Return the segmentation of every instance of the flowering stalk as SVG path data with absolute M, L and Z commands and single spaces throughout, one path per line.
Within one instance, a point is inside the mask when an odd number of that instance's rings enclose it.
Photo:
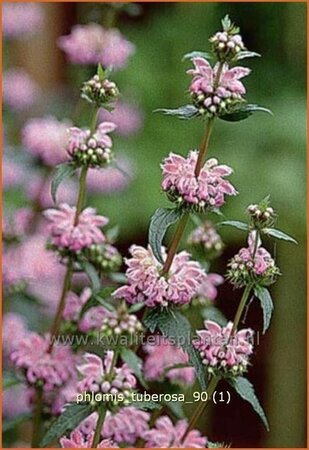
M 36 448 L 40 446 L 39 445 L 41 437 L 41 430 L 43 406 L 43 391 L 42 387 L 37 387 L 36 390 L 35 411 L 34 410 L 33 423 L 32 435 L 31 446 L 32 448 Z
M 106 406 L 105 408 L 102 404 L 98 412 L 98 418 L 96 427 L 95 432 L 92 443 L 91 448 L 97 448 L 98 445 L 101 439 L 101 433 L 104 422 L 106 415 L 107 411 Z

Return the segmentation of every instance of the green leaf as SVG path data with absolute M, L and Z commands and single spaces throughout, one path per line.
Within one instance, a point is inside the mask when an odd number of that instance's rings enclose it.
M 254 289 L 254 293 L 256 297 L 260 300 L 260 302 L 263 312 L 263 334 L 266 334 L 265 333 L 269 327 L 274 307 L 271 296 L 269 292 L 265 287 L 257 286 Z
M 183 348 L 183 350 L 187 352 L 191 364 L 195 369 L 197 377 L 203 390 L 207 390 L 204 367 L 198 353 L 192 345 L 192 340 L 193 334 L 191 325 L 187 318 L 181 314 L 178 310 L 174 310 L 157 308 L 150 311 L 144 320 L 144 323 L 153 333 L 157 327 L 164 336 L 170 338 L 170 341 L 177 346 Z
M 269 109 L 256 105 L 252 104 L 248 104 L 246 105 L 241 107 L 234 111 L 234 112 L 220 116 L 219 118 L 223 120 L 228 121 L 234 122 L 239 121 L 246 119 L 254 113 L 257 112 L 265 112 L 272 115 L 272 113 Z
M 230 19 L 228 13 L 221 21 L 221 23 L 224 31 L 225 29 L 226 31 L 230 29 L 232 25 L 232 23 Z
M 80 313 L 80 317 L 82 317 L 85 313 L 87 311 L 91 308 L 100 305 L 104 306 L 108 311 L 114 312 L 115 310 L 115 306 L 106 299 L 111 298 L 111 294 L 115 291 L 115 287 L 106 287 L 102 289 L 97 293 L 98 294 L 92 296 L 83 306 Z
M 237 378 L 229 380 L 230 385 L 233 387 L 240 396 L 240 397 L 249 402 L 255 411 L 261 418 L 268 432 L 270 430 L 268 422 L 265 414 L 263 409 L 260 404 L 258 399 L 256 396 L 253 386 L 249 380 L 243 377 L 237 377 Z
M 211 305 L 204 308 L 203 309 L 201 313 L 203 318 L 207 320 L 211 320 L 217 323 L 221 326 L 225 326 L 228 322 L 226 318 L 219 309 L 214 306 Z
M 98 293 L 100 291 L 101 287 L 101 282 L 97 272 L 95 268 L 92 264 L 85 260 L 81 260 L 83 261 L 79 261 L 81 268 L 84 270 L 88 277 L 92 285 L 92 292 L 94 295 Z
M 21 380 L 20 380 L 12 373 L 5 371 L 3 373 L 2 385 L 2 389 L 5 390 L 15 386 L 21 383 Z
M 2 428 L 3 433 L 7 432 L 12 430 L 18 426 L 22 423 L 26 421 L 30 421 L 32 417 L 32 415 L 29 411 L 29 413 L 25 413 L 15 416 L 11 419 L 3 419 Z
M 98 63 L 97 71 L 97 75 L 98 75 L 100 80 L 104 80 L 105 76 L 106 76 L 105 71 L 100 63 L 99 65 Z
M 192 118 L 197 116 L 199 112 L 197 108 L 195 106 L 191 105 L 185 105 L 175 109 L 164 109 L 166 108 L 157 109 L 153 112 L 161 112 L 166 115 L 176 116 L 181 119 L 186 120 L 192 119 Z
M 109 276 L 109 278 L 117 283 L 123 284 L 127 283 L 127 279 L 125 275 L 123 273 L 119 273 L 117 272 L 115 273 L 111 273 Z
M 143 365 L 142 359 L 137 356 L 132 350 L 123 347 L 121 350 L 121 357 L 125 363 L 129 366 L 137 377 L 141 384 L 145 389 L 148 389 L 147 385 L 142 372 L 142 363 Z
M 183 213 L 178 209 L 158 208 L 155 212 L 151 218 L 148 235 L 149 243 L 156 258 L 160 263 L 164 263 L 161 252 L 161 249 L 164 236 L 168 227 L 172 224 L 179 220 Z
M 247 58 L 256 57 L 260 57 L 262 56 L 258 53 L 250 51 L 240 51 L 236 56 L 235 60 L 241 60 Z
M 211 53 L 198 51 L 193 51 L 189 53 L 188 53 L 183 56 L 182 61 L 189 60 L 187 59 L 191 60 L 195 58 L 203 58 L 207 60 L 211 60 L 213 59 L 213 55 Z
M 135 401 L 137 402 L 132 402 L 132 406 L 133 406 L 138 409 L 145 410 L 150 410 L 161 409 L 162 406 L 158 403 L 153 401 Z
M 116 225 L 106 231 L 106 236 L 109 243 L 114 243 L 116 240 L 119 234 L 119 225 Z
M 88 404 L 75 404 L 68 404 L 65 409 L 57 419 L 52 423 L 50 427 L 47 431 L 40 444 L 41 447 L 45 447 L 51 442 L 70 432 L 84 419 L 93 412 L 93 407 Z
M 167 406 L 177 419 L 185 419 L 186 417 L 184 410 L 183 412 L 182 402 L 178 401 L 174 402 L 175 401 L 172 401 L 168 402 L 163 402 L 161 403 L 165 406 Z
M 224 221 L 219 223 L 218 222 L 218 226 L 222 226 L 220 225 L 227 226 L 231 226 L 244 231 L 248 231 L 249 230 L 249 226 L 245 222 L 237 221 Z
M 295 239 L 283 232 L 277 229 L 271 228 L 265 228 L 261 231 L 264 233 L 271 236 L 281 240 L 284 240 L 295 244 L 299 244 L 298 243 Z
M 55 174 L 52 180 L 51 187 L 51 195 L 54 202 L 55 204 L 56 202 L 56 197 L 57 191 L 59 187 L 63 180 L 71 176 L 75 173 L 76 169 L 73 165 L 66 163 L 64 164 L 58 165 L 56 168 Z

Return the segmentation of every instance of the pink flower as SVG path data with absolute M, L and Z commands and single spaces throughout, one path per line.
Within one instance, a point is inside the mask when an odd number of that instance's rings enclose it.
M 133 179 L 134 175 L 134 171 L 132 163 L 130 160 L 124 157 L 120 157 L 122 158 L 117 158 L 117 167 L 109 166 L 105 168 L 101 168 L 99 171 L 97 168 L 89 169 L 87 180 L 87 185 L 90 192 L 98 193 L 111 194 L 120 192 L 127 188 Z
M 148 344 L 143 347 L 147 355 L 143 366 L 145 378 L 149 380 L 157 380 L 166 378 L 173 382 L 185 385 L 192 385 L 195 380 L 195 373 L 193 367 L 180 368 L 168 370 L 167 369 L 179 364 L 190 365 L 188 355 L 181 348 L 174 345 L 167 339 L 162 336 L 156 336 L 156 344 Z
M 113 122 L 101 122 L 93 134 L 90 129 L 82 129 L 75 127 L 71 127 L 69 130 L 69 137 L 67 149 L 68 152 L 73 161 L 79 165 L 87 165 L 91 167 L 101 167 L 112 161 L 112 153 L 111 149 L 112 145 L 112 140 L 108 134 L 109 133 L 115 130 L 116 126 Z
M 113 295 L 117 298 L 121 298 L 131 303 L 144 302 L 146 306 L 151 307 L 159 305 L 166 306 L 170 303 L 183 305 L 190 302 L 197 293 L 206 276 L 199 263 L 190 260 L 190 256 L 187 252 L 183 251 L 176 255 L 171 266 L 168 276 L 161 275 L 162 265 L 155 258 L 150 248 L 146 249 L 140 246 L 134 245 L 129 249 L 132 257 L 125 260 L 127 267 L 126 275 L 128 279 L 128 284 L 116 290 Z
M 185 158 L 179 155 L 172 153 L 165 159 L 162 165 L 163 177 L 162 186 L 163 190 L 167 192 L 170 199 L 177 202 L 179 204 L 184 203 L 199 209 L 219 208 L 225 203 L 225 195 L 236 195 L 237 192 L 231 183 L 224 178 L 233 172 L 229 166 L 223 165 L 218 165 L 218 161 L 214 158 L 207 160 L 202 168 L 198 177 L 196 177 L 194 172 L 198 156 L 198 151 L 190 151 L 189 156 Z
M 56 388 L 64 385 L 75 373 L 75 358 L 69 347 L 63 346 L 54 346 L 51 352 L 48 352 L 50 341 L 48 336 L 43 337 L 33 332 L 31 332 L 19 342 L 18 348 L 11 353 L 11 360 L 16 367 L 25 371 L 26 380 L 30 385 L 34 385 L 39 381 L 43 383 L 43 388 L 45 392 L 49 392 Z
M 174 425 L 169 417 L 165 416 L 161 416 L 155 423 L 155 427 L 147 431 L 143 434 L 143 438 L 145 441 L 145 448 L 205 448 L 207 442 L 207 438 L 201 436 L 199 431 L 195 430 L 191 430 L 183 441 L 183 437 L 186 431 L 188 424 L 186 420 L 180 420 Z
M 17 111 L 21 111 L 25 110 L 29 108 L 34 104 L 38 97 L 39 93 L 38 87 L 32 79 L 26 72 L 21 69 L 9 69 L 3 73 L 2 87 L 3 101 L 4 104 Z
M 94 432 L 86 436 L 83 435 L 80 431 L 76 429 L 71 433 L 69 438 L 65 437 L 60 438 L 60 442 L 61 448 L 91 448 L 94 436 Z M 109 439 L 104 439 L 98 444 L 97 448 L 120 448 Z
M 42 28 L 44 21 L 44 13 L 41 5 L 36 3 L 18 3 L 4 2 L 2 8 L 2 35 L 6 38 L 19 38 L 34 34 L 36 32 Z
M 201 286 L 198 295 L 209 300 L 214 301 L 217 296 L 217 286 L 223 284 L 224 280 L 224 279 L 221 275 L 213 273 L 208 273 L 205 281 Z
M 117 128 L 116 133 L 124 137 L 128 137 L 137 134 L 141 128 L 143 123 L 143 119 L 142 114 L 139 108 L 135 105 L 129 103 L 118 101 L 113 111 L 110 112 L 104 109 L 100 109 L 99 121 L 111 121 L 116 124 Z
M 239 252 L 229 261 L 227 276 L 230 281 L 238 287 L 242 287 L 250 282 L 254 282 L 258 281 L 260 284 L 265 285 L 272 284 L 280 273 L 279 269 L 276 267 L 275 262 L 268 251 L 261 246 L 261 241 L 259 238 L 257 244 L 255 244 L 255 232 L 250 232 L 248 239 L 248 248 L 241 248 Z
M 207 319 L 204 323 L 205 329 L 197 331 L 198 338 L 194 339 L 193 344 L 200 354 L 203 362 L 207 367 L 210 373 L 217 372 L 220 374 L 227 374 L 240 375 L 247 370 L 247 366 L 249 362 L 249 357 L 253 352 L 253 346 L 251 342 L 254 332 L 250 329 L 242 329 L 231 336 L 233 323 L 229 322 L 226 326 L 222 327 L 218 324 Z
M 108 223 L 108 219 L 104 216 L 96 215 L 96 210 L 92 208 L 86 208 L 79 214 L 77 225 L 74 224 L 76 212 L 76 207 L 71 207 L 67 204 L 60 204 L 58 209 L 49 209 L 44 212 L 44 215 L 50 223 L 48 226 L 48 231 L 52 239 L 52 243 L 57 247 L 64 249 L 68 249 L 75 252 L 94 244 L 104 243 L 106 239 L 100 228 L 104 226 Z
M 96 24 L 92 23 L 85 25 L 77 25 L 73 27 L 69 35 L 60 37 L 58 41 L 59 47 L 64 51 L 71 62 L 77 64 L 101 64 L 106 67 L 112 67 L 115 69 L 123 68 L 127 63 L 129 57 L 134 53 L 135 49 L 134 45 L 125 39 L 117 29 L 111 29 L 107 30 Z
M 91 297 L 92 293 L 90 288 L 86 288 L 78 295 L 71 291 L 68 292 L 66 297 L 65 306 L 63 313 L 63 319 L 67 321 L 77 322 L 80 317 L 80 313 L 84 305 Z
M 219 65 L 217 64 L 213 69 L 210 65 L 208 61 L 200 57 L 198 57 L 193 59 L 194 69 L 187 70 L 187 73 L 193 76 L 192 83 L 190 87 L 191 92 L 200 93 L 200 92 L 208 94 L 214 93 L 214 81 L 216 77 Z M 222 98 L 229 98 L 233 93 L 241 95 L 246 93 L 245 86 L 238 80 L 250 74 L 250 69 L 242 67 L 236 67 L 229 69 L 228 65 L 224 63 L 222 72 L 219 81 L 219 86 L 215 93 Z
M 146 412 L 137 409 L 137 408 L 129 406 L 120 409 L 119 413 L 107 415 L 102 432 L 102 436 L 109 438 L 118 443 L 126 443 L 132 445 L 138 440 L 149 427 L 148 423 L 150 418 L 150 414 Z
M 72 125 L 68 120 L 59 121 L 53 116 L 48 117 L 36 118 L 27 121 L 22 130 L 22 144 L 29 153 L 38 158 L 45 164 L 49 166 L 53 166 L 65 162 L 68 158 L 66 151 L 66 147 L 68 139 L 68 128 Z
M 29 399 L 29 388 L 22 384 L 19 384 L 3 391 L 2 396 L 2 413 L 5 418 L 12 418 L 16 416 L 30 412 Z M 11 331 L 12 334 L 12 328 Z
M 188 74 L 193 76 L 189 91 L 192 97 L 194 103 L 198 108 L 201 115 L 207 112 L 208 116 L 225 114 L 245 100 L 242 97 L 246 92 L 244 85 L 239 80 L 250 73 L 250 69 L 242 67 L 235 67 L 230 69 L 226 63 L 223 66 L 220 76 L 218 77 L 219 63 L 213 69 L 206 59 L 199 57 L 193 59 L 194 68 L 187 71 Z
M 103 361 L 99 356 L 90 353 L 86 353 L 84 358 L 86 362 L 78 366 L 77 368 L 83 378 L 77 385 L 78 391 L 82 393 L 89 392 L 97 392 L 110 393 L 115 395 L 124 390 L 129 390 L 134 388 L 136 384 L 136 380 L 129 367 L 125 363 L 120 367 L 116 367 L 112 368 L 112 363 L 114 355 L 114 351 L 107 351 Z

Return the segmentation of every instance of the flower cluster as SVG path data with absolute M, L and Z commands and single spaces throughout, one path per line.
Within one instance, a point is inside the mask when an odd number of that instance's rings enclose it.
M 241 375 L 246 372 L 249 361 L 249 357 L 253 352 L 252 338 L 254 334 L 251 329 L 245 329 L 232 333 L 233 322 L 229 322 L 226 326 L 222 327 L 218 324 L 207 319 L 204 323 L 205 329 L 197 331 L 198 337 L 193 340 L 194 347 L 199 351 L 203 364 L 207 367 L 207 371 L 212 374 L 229 377 Z
M 103 244 L 93 244 L 85 250 L 85 255 L 88 261 L 92 263 L 100 273 L 110 272 L 114 272 L 118 270 L 122 262 L 122 258 L 116 247 L 110 244 L 107 243 Z
M 110 438 L 119 444 L 124 442 L 133 445 L 137 440 L 143 436 L 144 432 L 148 430 L 149 426 L 148 423 L 150 419 L 150 414 L 132 406 L 128 406 L 120 409 L 116 414 L 111 414 L 107 416 L 102 432 L 103 437 Z
M 60 442 L 61 448 L 91 448 L 94 436 L 94 432 L 91 433 L 85 436 L 78 430 L 74 430 L 69 437 L 61 437 Z M 98 444 L 97 448 L 120 448 L 109 439 L 104 439 Z
M 237 59 L 241 51 L 245 50 L 241 35 L 239 33 L 239 28 L 232 24 L 228 16 L 226 16 L 222 21 L 223 31 L 215 33 L 216 34 L 209 39 L 212 44 L 213 52 L 217 55 L 218 60 L 223 61 L 227 61 L 233 59 Z
M 141 323 L 138 319 L 135 314 L 128 314 L 126 306 L 120 306 L 116 312 L 108 311 L 108 312 L 102 322 L 101 331 L 106 335 L 115 335 L 126 334 L 133 335 L 142 331 L 143 327 Z
M 93 134 L 90 129 L 82 129 L 75 127 L 69 128 L 69 140 L 67 149 L 73 163 L 78 167 L 85 165 L 89 167 L 103 167 L 110 163 L 113 157 L 111 148 L 112 146 L 112 141 L 108 133 L 115 131 L 116 125 L 111 122 L 101 122 L 98 126 L 95 132 Z
M 276 265 L 270 253 L 266 249 L 261 246 L 261 242 L 255 231 L 249 234 L 248 243 L 248 248 L 241 248 L 239 252 L 229 261 L 228 266 L 227 277 L 231 283 L 238 287 L 242 287 L 252 283 L 254 283 L 265 286 L 269 285 L 275 282 L 280 273 L 279 269 Z
M 247 212 L 250 218 L 251 226 L 256 229 L 262 229 L 266 227 L 271 227 L 274 223 L 276 218 L 276 214 L 273 208 L 269 206 L 267 201 L 259 204 L 252 204 L 247 207 Z
M 124 260 L 128 267 L 126 274 L 128 280 L 128 284 L 116 290 L 113 295 L 117 298 L 124 299 L 130 303 L 144 302 L 146 306 L 151 307 L 160 305 L 165 306 L 172 304 L 176 304 L 181 305 L 189 303 L 197 293 L 206 276 L 198 262 L 190 260 L 190 256 L 187 252 L 183 251 L 176 255 L 174 259 L 168 274 L 164 275 L 161 274 L 162 266 L 156 259 L 151 251 L 150 247 L 146 249 L 140 246 L 134 245 L 129 249 L 132 257 Z
M 136 380 L 130 368 L 125 363 L 120 367 L 113 367 L 114 351 L 107 351 L 103 360 L 98 356 L 94 354 L 86 353 L 84 357 L 86 362 L 84 364 L 80 364 L 77 368 L 83 378 L 78 382 L 77 387 L 78 391 L 83 394 L 87 393 L 101 393 L 105 394 L 109 393 L 116 397 L 111 402 L 112 405 L 118 405 L 119 403 L 128 404 L 130 403 L 130 396 L 136 385 Z
M 77 25 L 73 27 L 70 35 L 60 37 L 58 41 L 59 46 L 66 54 L 71 62 L 77 64 L 101 64 L 105 67 L 116 69 L 120 69 L 126 66 L 129 57 L 134 53 L 135 49 L 134 45 L 124 38 L 117 29 L 103 29 L 100 25 L 92 23 L 85 25 Z
M 201 436 L 200 432 L 196 430 L 192 430 L 184 437 L 188 425 L 186 420 L 180 420 L 174 425 L 169 417 L 163 416 L 156 420 L 154 427 L 143 434 L 143 438 L 145 441 L 145 447 L 148 448 L 205 448 L 207 441 L 206 437 Z
M 34 34 L 42 28 L 44 21 L 44 15 L 43 10 L 40 4 L 31 2 L 32 3 L 16 2 L 18 3 L 4 2 L 2 8 L 2 33 L 3 37 L 12 39 L 13 38 L 20 38 Z
M 24 369 L 27 382 L 31 385 L 36 386 L 41 386 L 45 392 L 49 392 L 64 385 L 75 373 L 75 358 L 68 346 L 54 346 L 49 353 L 50 340 L 48 336 L 43 337 L 33 332 L 30 333 L 20 341 L 18 347 L 10 355 L 11 360 L 16 368 Z
M 26 150 L 46 165 L 52 167 L 58 164 L 65 162 L 68 158 L 67 154 L 65 150 L 68 140 L 67 130 L 71 126 L 71 122 L 67 120 L 59 121 L 53 116 L 37 118 L 28 120 L 22 130 L 22 143 Z
M 229 68 L 225 62 L 221 67 L 218 62 L 213 69 L 206 59 L 199 57 L 193 58 L 194 69 L 190 69 L 186 72 L 193 77 L 189 90 L 193 103 L 197 108 L 200 115 L 208 117 L 220 116 L 232 112 L 244 102 L 243 96 L 246 91 L 244 86 L 239 80 L 250 73 L 250 69 L 242 67 Z
M 189 236 L 187 241 L 190 246 L 198 251 L 198 253 L 205 257 L 208 260 L 212 259 L 219 256 L 222 252 L 224 245 L 221 237 L 214 226 L 210 221 L 205 221 L 204 223 L 193 230 Z
M 81 90 L 81 96 L 91 103 L 95 104 L 99 107 L 105 104 L 105 105 L 115 101 L 119 95 L 119 91 L 115 83 L 105 78 L 101 80 L 100 75 L 96 74 L 89 80 L 84 83 Z
M 61 252 L 63 250 L 74 252 L 78 252 L 81 250 L 94 244 L 100 244 L 105 242 L 106 238 L 100 228 L 104 226 L 108 223 L 108 219 L 104 216 L 96 215 L 96 210 L 88 207 L 79 214 L 77 222 L 76 221 L 76 208 L 72 207 L 67 204 L 60 204 L 57 209 L 49 209 L 43 212 L 45 217 L 49 222 L 48 231 L 52 240 L 52 245 Z
M 189 367 L 189 358 L 187 353 L 184 352 L 183 349 L 174 345 L 167 339 L 162 336 L 155 336 L 156 340 L 155 344 L 151 343 L 147 344 L 143 348 L 147 356 L 146 357 L 143 367 L 145 378 L 148 380 L 153 381 L 166 378 L 174 383 L 187 386 L 193 384 L 195 380 L 195 375 L 194 368 Z M 180 364 L 187 365 L 188 367 L 178 368 L 173 368 L 173 366 Z
M 236 195 L 237 192 L 231 183 L 224 178 L 232 174 L 232 169 L 225 165 L 219 165 L 217 160 L 214 157 L 206 161 L 198 176 L 195 175 L 195 169 L 198 157 L 198 151 L 190 151 L 188 158 L 172 153 L 165 159 L 162 165 L 163 176 L 162 187 L 167 194 L 169 199 L 174 202 L 179 206 L 190 209 L 196 212 L 204 212 L 213 209 L 219 208 L 224 204 L 226 195 Z

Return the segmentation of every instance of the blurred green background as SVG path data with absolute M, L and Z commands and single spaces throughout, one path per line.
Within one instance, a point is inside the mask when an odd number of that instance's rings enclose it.
M 141 13 L 135 17 L 119 14 L 117 26 L 136 46 L 137 51 L 127 68 L 114 76 L 122 92 L 134 98 L 144 112 L 145 123 L 142 132 L 132 139 L 115 138 L 115 147 L 126 153 L 135 163 L 137 175 L 130 188 L 119 195 L 108 197 L 97 196 L 91 200 L 113 223 L 120 225 L 120 245 L 125 250 L 133 242 L 147 243 L 147 228 L 152 212 L 159 206 L 167 206 L 168 202 L 160 190 L 161 175 L 160 162 L 171 151 L 185 155 L 189 150 L 198 146 L 203 134 L 204 124 L 201 120 L 183 121 L 152 112 L 159 107 L 173 108 L 187 103 L 187 90 L 189 79 L 185 72 L 191 62 L 182 62 L 182 55 L 194 50 L 207 51 L 209 47 L 208 38 L 220 28 L 220 19 L 227 13 L 239 27 L 247 48 L 261 54 L 262 58 L 244 60 L 244 65 L 252 67 L 252 74 L 245 79 L 248 101 L 273 109 L 274 117 L 259 113 L 245 121 L 236 123 L 216 122 L 208 154 L 233 167 L 234 173 L 232 180 L 239 192 L 237 197 L 229 199 L 223 211 L 228 219 L 244 220 L 244 207 L 270 194 L 273 207 L 279 212 L 278 227 L 297 238 L 299 246 L 284 243 L 270 244 L 283 275 L 272 289 L 275 308 L 272 326 L 267 335 L 262 337 L 254 367 L 249 372 L 270 420 L 271 432 L 265 433 L 257 418 L 239 401 L 230 407 L 215 408 L 204 418 L 205 430 L 212 440 L 232 441 L 233 447 L 306 447 L 306 3 L 242 3 L 141 3 Z M 77 96 L 83 71 L 67 63 L 54 41 L 59 34 L 67 34 L 74 23 L 87 23 L 93 20 L 104 21 L 100 4 L 46 3 L 48 22 L 44 36 L 25 44 L 15 44 L 18 63 L 25 65 L 43 86 L 55 93 L 52 101 L 47 101 L 43 112 L 68 116 L 74 111 L 74 102 L 67 96 L 57 94 L 57 87 L 71 82 Z M 244 244 L 244 234 L 231 229 L 222 231 L 228 249 L 222 257 L 226 258 Z M 239 295 L 228 287 L 221 289 L 220 304 L 231 318 Z M 258 327 L 261 313 L 255 304 L 248 316 L 248 325 Z M 39 64 L 39 59 L 45 50 L 43 64 Z M 224 274 L 224 260 L 218 270 Z

